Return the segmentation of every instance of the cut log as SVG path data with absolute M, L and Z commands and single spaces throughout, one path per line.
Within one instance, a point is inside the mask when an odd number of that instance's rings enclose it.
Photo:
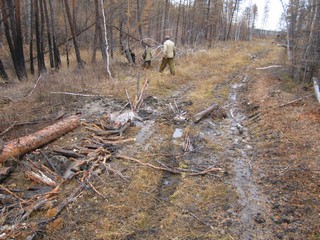
M 75 116 L 70 116 L 72 117 L 67 118 L 45 128 L 33 134 L 28 135 L 11 141 L 5 144 L 2 152 L 0 152 L 0 163 L 12 158 L 25 154 L 42 146 L 52 141 L 73 130 L 80 125 L 80 121 L 79 117 Z
M 213 111 L 219 109 L 219 105 L 217 104 L 212 104 L 211 106 L 200 112 L 196 114 L 191 118 L 192 122 L 197 123 L 202 119 L 212 112 Z

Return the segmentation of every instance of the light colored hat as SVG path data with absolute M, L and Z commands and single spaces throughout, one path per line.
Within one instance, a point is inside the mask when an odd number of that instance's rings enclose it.
M 164 40 L 166 40 L 170 39 L 170 35 L 169 37 L 168 35 L 164 37 Z

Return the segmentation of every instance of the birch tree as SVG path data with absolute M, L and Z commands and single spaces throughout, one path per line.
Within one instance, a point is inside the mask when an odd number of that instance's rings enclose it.
M 109 78 L 111 78 L 112 80 L 112 75 L 110 69 L 110 59 L 108 51 L 109 45 L 108 46 L 107 32 L 106 19 L 104 7 L 104 0 L 101 0 L 101 8 L 103 19 L 104 34 L 105 40 L 105 44 L 106 48 L 105 46 L 106 58 L 106 68 Z

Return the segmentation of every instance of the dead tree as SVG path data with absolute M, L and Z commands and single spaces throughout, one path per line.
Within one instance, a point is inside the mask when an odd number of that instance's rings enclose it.
M 39 75 L 44 72 L 46 72 L 46 68 L 45 64 L 43 48 L 43 38 L 42 34 L 41 27 L 39 12 L 40 11 L 39 4 L 39 0 L 35 0 L 34 3 L 35 22 L 36 41 L 37 55 L 38 71 L 38 75 Z
M 80 55 L 80 51 L 78 45 L 76 37 L 76 35 L 74 27 L 73 22 L 69 5 L 69 1 L 67 0 L 64 1 L 65 5 L 65 8 L 68 21 L 72 37 L 75 50 L 78 67 L 80 69 L 84 68 L 83 62 Z
M 30 13 L 29 11 L 30 17 L 30 24 L 29 22 L 30 30 L 29 48 L 30 70 L 30 71 L 33 76 L 34 74 L 34 70 L 33 47 L 33 36 L 34 28 L 33 30 L 34 23 L 33 25 L 34 17 L 34 7 L 33 0 L 30 0 Z
M 25 66 L 25 62 L 23 50 L 22 37 L 21 29 L 20 12 L 20 5 L 18 0 L 15 0 L 16 6 L 14 6 L 14 2 L 10 0 L 0 0 L 0 7 L 2 14 L 2 19 L 7 42 L 9 47 L 10 53 L 16 74 L 19 80 L 22 80 L 27 77 Z
M 110 65 L 108 49 L 109 45 L 108 46 L 107 31 L 106 20 L 104 8 L 104 2 L 105 1 L 101 0 L 101 7 L 103 19 L 104 32 L 105 40 L 106 47 L 105 48 L 106 58 L 107 56 L 106 61 L 106 69 L 108 74 L 111 79 L 112 77 L 112 75 L 110 71 Z
M 50 66 L 53 70 L 55 64 L 54 63 L 54 56 L 53 49 L 52 38 L 50 30 L 50 23 L 49 18 L 47 5 L 46 0 L 43 0 L 43 4 L 45 19 L 44 19 L 46 24 L 47 36 L 48 40 L 49 54 Z
M 0 58 L 0 76 L 3 80 L 7 81 L 9 79 L 7 74 L 5 70 L 2 62 Z
M 55 27 L 55 21 L 54 23 L 55 17 L 53 4 L 53 0 L 49 0 L 50 13 L 51 19 L 51 24 L 52 38 L 53 48 L 54 60 L 55 68 L 59 68 L 61 64 L 61 62 L 59 50 L 56 38 Z
M 95 8 L 96 23 L 95 28 L 94 42 L 93 49 L 92 61 L 94 64 L 96 57 L 96 53 L 98 42 L 99 39 L 99 45 L 101 52 L 103 60 L 103 61 L 107 62 L 107 58 L 105 50 L 105 44 L 103 38 L 102 30 L 101 25 L 101 17 L 99 9 L 99 2 L 98 0 L 94 0 Z

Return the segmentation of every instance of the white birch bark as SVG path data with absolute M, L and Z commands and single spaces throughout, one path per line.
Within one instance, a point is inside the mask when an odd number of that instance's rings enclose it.
M 101 9 L 103 18 L 104 34 L 106 46 L 105 48 L 106 54 L 106 69 L 108 74 L 111 79 L 112 79 L 112 75 L 110 71 L 110 59 L 108 51 L 109 47 L 107 36 L 107 35 L 106 18 L 104 8 L 104 0 L 101 0 Z

